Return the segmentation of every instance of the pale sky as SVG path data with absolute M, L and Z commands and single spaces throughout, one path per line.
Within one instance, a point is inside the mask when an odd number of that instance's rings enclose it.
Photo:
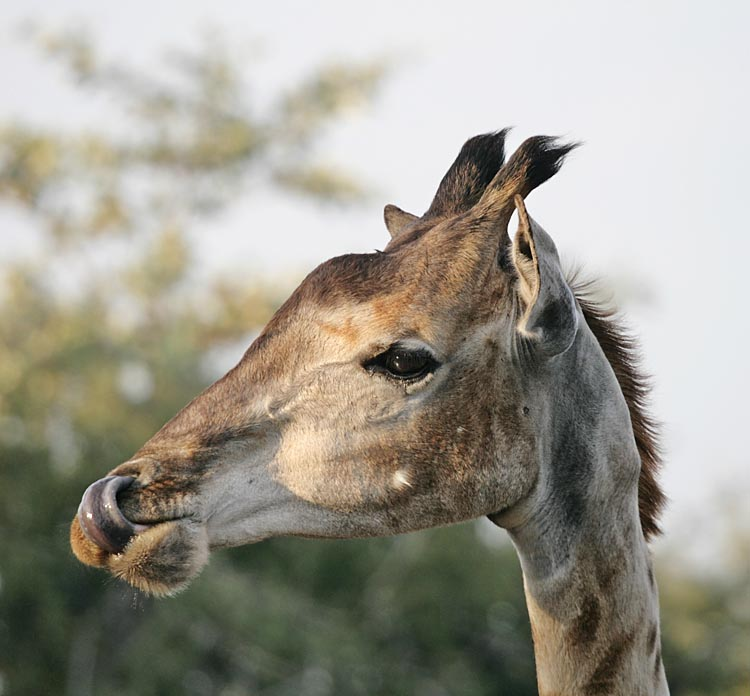
M 710 509 L 729 494 L 750 499 L 750 457 L 745 441 L 750 375 L 746 362 L 750 339 L 745 264 L 750 256 L 745 206 L 750 156 L 750 3 L 640 2 L 621 3 L 579 2 L 325 2 L 132 1 L 118 4 L 89 0 L 28 0 L 22 5 L 1 0 L 5 26 L 0 49 L 0 119 L 15 117 L 65 128 L 95 122 L 97 115 L 60 86 L 59 75 L 14 36 L 19 20 L 30 18 L 53 28 L 76 22 L 91 29 L 107 56 L 149 66 L 165 48 L 195 45 L 204 26 L 218 28 L 233 46 L 248 46 L 248 56 L 262 55 L 263 90 L 274 91 L 328 59 L 395 58 L 395 67 L 370 111 L 350 115 L 325 143 L 325 154 L 373 186 L 372 202 L 352 210 L 337 210 L 269 194 L 242 201 L 198 239 L 201 255 L 212 270 L 247 268 L 266 275 L 300 273 L 332 255 L 384 247 L 387 237 L 382 222 L 382 205 L 390 201 L 421 215 L 463 141 L 475 134 L 514 124 L 511 146 L 536 133 L 563 135 L 584 142 L 558 176 L 528 198 L 529 211 L 554 238 L 563 257 L 633 290 L 624 294 L 626 312 L 643 343 L 647 368 L 655 377 L 654 412 L 664 422 L 667 461 L 663 481 L 672 502 L 665 521 L 669 540 L 690 543 L 697 555 L 704 553 L 700 528 L 709 529 Z

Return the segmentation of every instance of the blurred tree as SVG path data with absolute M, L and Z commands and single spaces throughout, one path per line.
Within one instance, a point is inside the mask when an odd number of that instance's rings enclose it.
M 701 547 L 713 556 L 702 573 L 686 568 L 674 547 L 660 554 L 657 567 L 662 611 L 663 652 L 673 694 L 743 696 L 750 692 L 750 527 L 748 523 L 746 493 L 740 488 L 725 491 L 714 508 L 713 528 L 721 530 L 721 537 L 713 539 L 711 548 Z
M 103 63 L 91 41 L 80 33 L 36 34 L 37 41 L 62 65 L 82 93 L 107 94 L 123 111 L 106 130 L 62 133 L 11 123 L 0 128 L 0 203 L 23 212 L 39 245 L 34 259 L 3 264 L 0 298 L 0 694 L 264 694 L 277 696 L 339 694 L 535 694 L 531 641 L 518 564 L 510 545 L 482 542 L 485 522 L 392 539 L 340 542 L 283 539 L 218 554 L 189 591 L 174 600 L 154 602 L 75 562 L 68 548 L 67 529 L 84 486 L 139 447 L 155 430 L 215 377 L 211 356 L 227 344 L 238 355 L 281 298 L 258 279 L 197 281 L 189 234 L 195 220 L 217 214 L 247 190 L 271 186 L 323 200 L 355 201 L 364 190 L 349 176 L 313 159 L 314 145 L 350 105 L 366 102 L 383 76 L 383 65 L 323 67 L 261 108 L 245 101 L 253 93 L 239 64 L 215 41 L 196 51 L 173 54 L 165 69 L 145 72 Z M 731 603 L 741 604 L 742 582 L 702 583 L 672 576 L 665 583 L 665 653 L 677 694 L 739 693 L 743 666 L 737 623 L 726 622 Z

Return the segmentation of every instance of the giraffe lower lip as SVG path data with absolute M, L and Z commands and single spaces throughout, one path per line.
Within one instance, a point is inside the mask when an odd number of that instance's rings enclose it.
M 77 517 L 84 535 L 93 543 L 103 550 L 113 554 L 121 553 L 132 537 L 149 529 L 149 525 L 132 523 L 121 511 L 117 503 L 117 494 L 130 486 L 135 479 L 123 476 L 109 476 L 93 483 L 85 491 L 78 509 Z

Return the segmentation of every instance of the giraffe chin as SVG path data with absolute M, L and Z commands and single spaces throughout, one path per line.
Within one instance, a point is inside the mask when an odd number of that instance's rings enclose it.
M 82 563 L 96 567 L 105 568 L 114 576 L 149 595 L 160 596 L 175 595 L 187 587 L 191 580 L 197 576 L 208 562 L 209 546 L 205 526 L 188 519 L 173 520 L 153 525 L 143 532 L 132 537 L 120 553 L 110 553 L 96 545 L 87 537 L 76 517 L 71 526 L 70 538 L 73 552 Z

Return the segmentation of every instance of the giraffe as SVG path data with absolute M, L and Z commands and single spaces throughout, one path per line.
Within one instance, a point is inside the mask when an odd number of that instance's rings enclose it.
M 389 204 L 383 213 L 391 238 L 383 252 L 344 255 L 321 264 L 295 290 L 234 368 L 185 407 L 129 459 L 87 488 L 71 527 L 71 548 L 83 563 L 103 568 L 149 594 L 170 595 L 184 588 L 206 565 L 211 548 L 248 544 L 279 535 L 350 538 L 397 534 L 486 516 L 509 534 L 520 559 L 534 645 L 540 695 L 661 695 L 669 693 L 662 662 L 657 589 L 647 542 L 656 534 L 664 496 L 655 479 L 659 463 L 656 429 L 645 410 L 648 389 L 637 369 L 633 342 L 581 286 L 564 276 L 553 240 L 529 214 L 523 199 L 556 172 L 574 146 L 543 135 L 527 139 L 505 162 L 505 130 L 468 139 L 444 177 L 426 214 L 418 217 Z M 512 242 L 507 228 L 515 211 L 519 226 Z

